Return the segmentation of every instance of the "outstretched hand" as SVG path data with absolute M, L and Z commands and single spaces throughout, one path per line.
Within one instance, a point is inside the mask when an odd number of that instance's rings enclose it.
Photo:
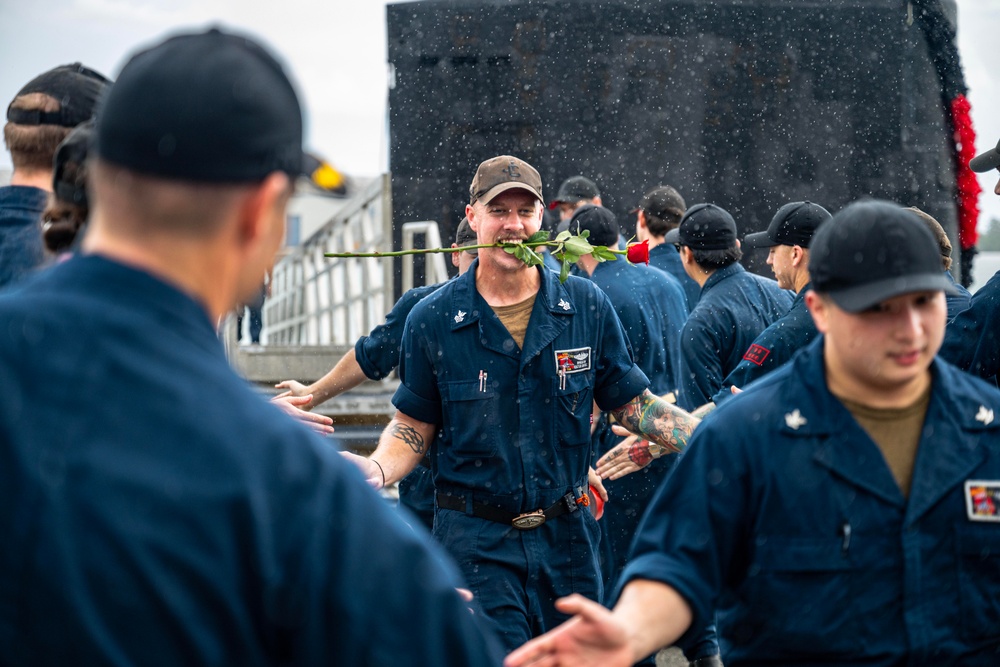
M 553 667 L 562 666 L 585 667 L 630 667 L 637 660 L 628 642 L 626 629 L 610 610 L 578 594 L 557 600 L 556 607 L 560 611 L 574 617 L 547 633 L 528 642 L 507 656 L 503 667 Z
M 642 440 L 638 437 L 619 425 L 612 425 L 612 432 L 619 436 L 629 436 L 603 455 L 597 462 L 596 471 L 601 478 L 615 480 L 642 469 L 652 461 L 654 457 L 650 451 L 650 443 L 646 440 Z
M 299 397 L 285 394 L 270 399 L 272 403 L 288 415 L 302 422 L 321 435 L 328 435 L 334 433 L 333 420 L 329 417 L 307 411 L 301 407 L 310 403 L 312 399 L 311 395 Z
M 287 390 L 274 397 L 277 398 L 283 398 L 291 396 L 296 397 L 309 397 L 309 401 L 300 407 L 304 410 L 308 410 L 313 407 L 311 394 L 307 386 L 294 380 L 285 380 L 276 384 L 275 388 Z

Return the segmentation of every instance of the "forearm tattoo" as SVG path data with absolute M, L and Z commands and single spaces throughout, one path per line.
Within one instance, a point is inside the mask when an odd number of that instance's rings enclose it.
M 643 466 L 650 461 L 645 457 L 658 458 L 668 452 L 680 452 L 686 447 L 687 441 L 698 422 L 690 414 L 654 395 L 648 390 L 620 408 L 612 411 L 617 420 L 628 430 L 647 439 L 649 444 L 639 441 L 630 447 L 629 458 L 638 465 Z
M 390 434 L 394 437 L 406 443 L 414 453 L 423 454 L 426 448 L 426 444 L 422 435 L 415 429 L 409 425 L 397 422 L 393 424 L 390 430 Z

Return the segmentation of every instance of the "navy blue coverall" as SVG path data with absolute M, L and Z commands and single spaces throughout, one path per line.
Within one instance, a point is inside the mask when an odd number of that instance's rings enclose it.
M 649 249 L 649 265 L 659 269 L 675 277 L 683 289 L 686 297 L 688 311 L 692 311 L 700 298 L 701 288 L 686 272 L 681 261 L 679 252 L 673 244 L 662 243 Z
M 791 359 L 797 351 L 805 347 L 818 335 L 818 331 L 805 303 L 805 293 L 812 288 L 808 283 L 795 297 L 788 312 L 765 329 L 746 350 L 742 359 L 738 365 L 725 379 L 722 387 L 712 399 L 718 406 L 732 397 L 731 387 L 735 386 L 742 389 L 754 381 L 779 367 Z
M 940 356 L 960 368 L 976 375 L 993 381 L 1000 369 L 1000 271 L 973 295 L 968 308 L 949 320 L 940 352 Z
M 682 331 L 678 405 L 686 410 L 692 410 L 710 401 L 720 388 L 727 375 L 738 366 L 744 354 L 757 336 L 772 323 L 788 312 L 792 302 L 792 293 L 779 287 L 775 281 L 746 271 L 738 262 L 712 273 L 703 286 L 699 302 L 692 310 Z
M 45 253 L 42 236 L 41 218 L 49 198 L 48 192 L 38 188 L 27 186 L 2 186 L 0 190 L 0 287 L 16 281 L 24 275 L 42 264 L 45 258 Z
M 938 359 L 932 365 L 932 389 L 908 498 L 903 495 L 879 448 L 826 387 L 821 336 L 801 354 L 713 412 L 698 427 L 671 477 L 658 491 L 640 529 L 623 580 L 644 579 L 663 582 L 675 588 L 693 609 L 695 625 L 719 608 L 718 623 L 727 667 L 758 665 L 984 666 L 1000 663 L 1000 391 Z
M 419 303 L 408 317 L 400 364 L 401 384 L 393 400 L 399 412 L 440 428 L 431 448 L 431 466 L 438 499 L 433 532 L 461 566 L 472 591 L 509 651 L 566 619 L 553 606 L 556 599 L 573 592 L 601 601 L 602 590 L 597 551 L 600 531 L 592 514 L 575 502 L 586 494 L 592 454 L 590 445 L 592 402 L 607 411 L 624 405 L 647 389 L 648 379 L 634 363 L 626 338 L 608 298 L 588 280 L 571 277 L 562 285 L 554 272 L 538 267 L 541 281 L 521 350 L 476 288 L 477 259 L 470 270 Z M 480 505 L 515 514 L 553 507 L 566 512 L 529 531 L 481 517 Z M 466 511 L 441 507 L 443 495 Z
M 425 531 L 408 528 L 337 451 L 303 425 L 271 406 L 231 369 L 207 311 L 188 295 L 148 274 L 96 256 L 82 256 L 32 276 L 0 296 L 0 582 L 0 661 L 5 665 L 447 665 L 499 664 L 499 646 L 453 589 L 463 584 L 453 563 Z
M 366 336 L 360 337 L 355 345 L 355 357 L 363 373 L 371 380 L 378 381 L 388 376 L 399 364 L 399 357 L 406 319 L 413 308 L 419 301 L 446 284 L 442 283 L 416 287 L 407 291 L 397 302 L 386 317 L 385 322 L 377 326 Z M 400 505 L 411 511 L 428 530 L 433 528 L 434 501 L 434 488 L 428 465 L 419 465 L 398 484 Z

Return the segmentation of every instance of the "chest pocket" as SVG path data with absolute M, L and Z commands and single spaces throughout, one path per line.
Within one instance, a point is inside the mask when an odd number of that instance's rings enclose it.
M 859 630 L 856 615 L 850 611 L 855 594 L 851 560 L 843 555 L 841 538 L 786 538 L 772 537 L 757 548 L 757 554 L 748 572 L 741 595 L 744 599 L 742 613 L 731 616 L 733 626 L 729 632 L 734 644 L 744 644 L 781 646 L 785 654 L 802 656 L 819 655 L 817 651 L 829 656 L 849 656 L 856 648 Z M 817 637 L 824 639 L 817 645 Z
M 443 395 L 445 420 L 443 428 L 455 455 L 463 457 L 487 457 L 495 455 L 497 450 L 497 435 L 500 429 L 499 407 L 497 403 L 498 397 L 494 388 L 488 384 L 484 389 L 479 381 L 452 382 L 443 385 Z
M 593 404 L 592 374 L 588 372 L 565 374 L 565 381 L 557 377 L 552 380 L 554 439 L 563 447 L 571 448 L 589 445 L 591 437 L 591 419 Z
M 971 526 L 960 526 L 957 530 L 957 545 L 959 564 L 959 594 L 962 613 L 962 635 L 971 640 L 994 638 L 1000 625 L 1000 597 L 997 593 L 1000 589 L 1000 523 Z

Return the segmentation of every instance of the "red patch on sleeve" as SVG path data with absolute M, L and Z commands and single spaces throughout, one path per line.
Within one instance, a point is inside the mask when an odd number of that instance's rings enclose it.
M 754 343 L 748 349 L 742 358 L 760 366 L 761 366 L 766 358 L 770 354 L 770 350 Z

